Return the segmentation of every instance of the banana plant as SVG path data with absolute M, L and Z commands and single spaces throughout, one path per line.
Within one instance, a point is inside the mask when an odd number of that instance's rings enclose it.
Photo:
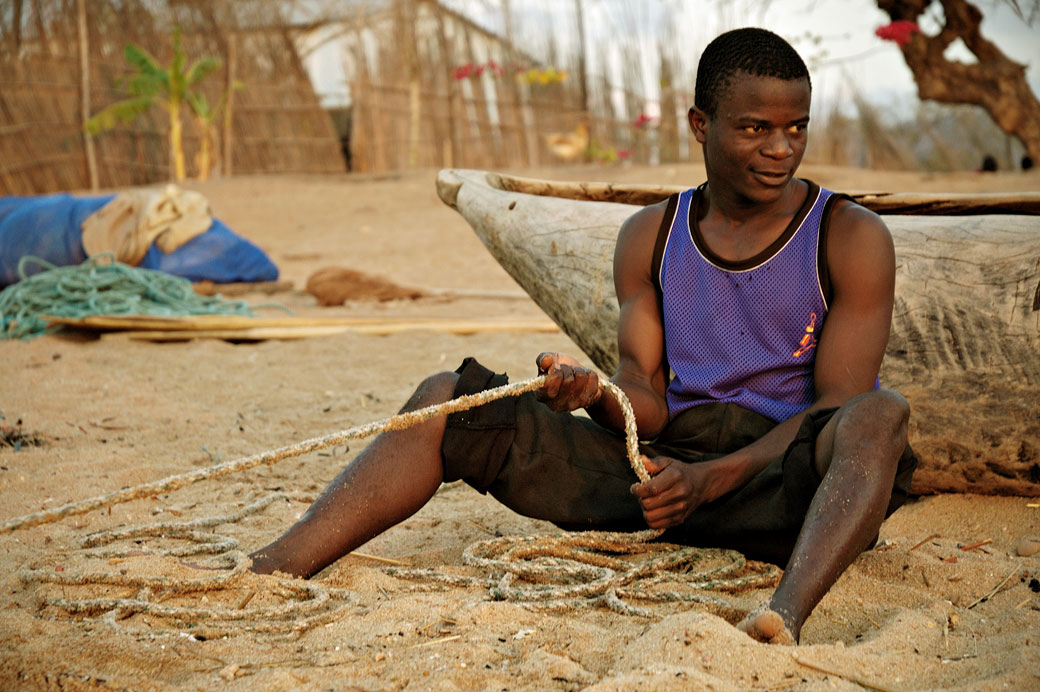
M 208 179 L 212 169 L 215 134 L 217 120 L 226 105 L 231 93 L 231 89 L 240 90 L 246 86 L 241 81 L 235 80 L 230 89 L 221 95 L 216 104 L 210 106 L 204 94 L 199 91 L 190 91 L 186 93 L 185 98 L 192 110 L 200 137 L 200 148 L 196 155 L 195 161 L 199 180 L 204 181 Z
M 222 61 L 210 56 L 199 59 L 186 68 L 187 59 L 180 46 L 181 29 L 177 25 L 172 32 L 173 55 L 169 66 L 163 67 L 151 53 L 139 45 L 129 44 L 124 47 L 124 56 L 136 71 L 126 82 L 128 97 L 108 106 L 91 117 L 85 124 L 86 131 L 94 135 L 113 129 L 118 122 L 129 123 L 155 106 L 159 106 L 166 110 L 169 118 L 169 143 L 173 164 L 175 181 L 184 181 L 186 175 L 182 136 L 181 107 L 184 102 L 202 95 L 194 89 L 203 79 L 220 67 Z

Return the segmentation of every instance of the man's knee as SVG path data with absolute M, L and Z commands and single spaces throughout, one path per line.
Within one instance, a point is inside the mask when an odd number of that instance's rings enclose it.
M 414 393 L 402 408 L 401 413 L 411 411 L 428 406 L 446 402 L 452 399 L 459 375 L 451 370 L 430 375 L 421 382 Z
M 871 455 L 875 463 L 889 463 L 895 468 L 906 445 L 910 408 L 908 403 L 902 395 L 892 390 L 881 389 L 859 395 L 851 399 L 836 412 L 834 417 L 818 438 L 816 464 L 821 476 L 829 469 L 837 446 L 868 444 L 872 447 L 883 445 L 879 454 Z
M 866 414 L 885 430 L 889 431 L 905 445 L 910 414 L 910 405 L 901 394 L 893 390 L 885 389 L 880 389 L 863 395 L 862 396 L 868 409 Z
M 838 409 L 832 421 L 836 427 L 846 432 L 857 430 L 870 430 L 870 435 L 875 436 L 884 431 L 890 431 L 897 434 L 905 429 L 909 419 L 910 411 L 909 404 L 902 395 L 893 390 L 880 389 L 858 395 L 850 399 Z

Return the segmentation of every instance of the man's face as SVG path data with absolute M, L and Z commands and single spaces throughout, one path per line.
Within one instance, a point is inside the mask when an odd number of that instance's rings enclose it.
M 726 191 L 739 201 L 754 203 L 768 203 L 781 197 L 800 163 L 806 146 L 810 103 L 810 89 L 807 79 L 783 80 L 777 78 L 752 76 L 744 72 L 737 72 L 719 98 L 716 113 L 712 118 L 694 107 L 689 114 L 690 124 L 696 139 L 704 145 L 705 161 L 710 183 L 719 192 Z

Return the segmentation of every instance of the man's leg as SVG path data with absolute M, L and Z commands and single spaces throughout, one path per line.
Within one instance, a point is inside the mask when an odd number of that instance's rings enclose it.
M 814 496 L 782 579 L 765 609 L 751 614 L 738 626 L 754 638 L 775 643 L 796 643 L 805 619 L 842 573 L 876 538 L 890 501 L 898 463 L 907 443 L 908 405 L 903 397 L 892 391 L 882 390 L 855 397 L 838 410 L 817 437 L 815 452 L 815 464 L 823 480 Z
M 440 416 L 403 430 L 382 433 L 338 474 L 297 523 L 275 541 L 252 554 L 254 572 L 268 574 L 277 570 L 297 576 L 309 577 L 385 530 L 409 517 L 426 504 L 439 487 L 443 477 L 441 446 L 447 416 Z M 451 400 L 458 375 L 446 372 L 430 377 L 422 383 L 401 411 L 410 411 Z

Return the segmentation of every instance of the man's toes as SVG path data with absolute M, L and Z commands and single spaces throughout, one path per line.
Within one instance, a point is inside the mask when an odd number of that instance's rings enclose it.
M 796 641 L 779 614 L 772 610 L 765 609 L 751 613 L 738 625 L 739 629 L 758 641 L 771 644 L 794 645 Z

